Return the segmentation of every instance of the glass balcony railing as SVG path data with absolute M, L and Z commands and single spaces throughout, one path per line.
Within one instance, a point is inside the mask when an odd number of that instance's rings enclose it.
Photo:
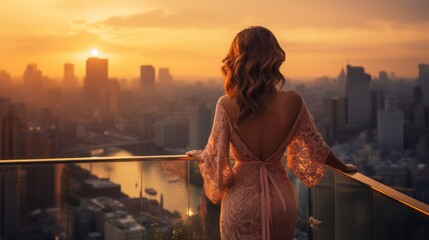
M 189 157 L 181 156 L 152 156 L 138 157 L 102 157 L 80 158 L 46 159 L 0 160 L 0 239 L 141 239 L 199 239 L 202 234 L 199 218 L 201 189 L 201 181 L 194 180 L 190 173 L 192 164 Z
M 350 174 L 346 174 L 330 167 L 326 166 L 325 171 L 326 175 L 319 185 L 309 190 L 309 206 L 310 224 L 312 228 L 310 234 L 314 240 L 327 239 L 332 239 L 339 240 L 344 239 L 351 240 L 358 239 L 373 240 L 416 239 L 429 239 L 429 205 L 425 204 L 410 197 L 359 173 Z
M 202 180 L 198 172 L 197 163 L 193 158 L 182 155 L 169 155 L 165 156 L 138 156 L 5 160 L 0 160 L 0 239 L 150 239 L 219 239 L 219 206 L 212 205 L 205 197 L 201 189 Z M 326 175 L 319 185 L 311 189 L 305 188 L 291 177 L 295 187 L 299 206 L 299 215 L 296 239 L 429 239 L 429 206 L 379 183 L 359 173 L 348 175 L 326 166 Z

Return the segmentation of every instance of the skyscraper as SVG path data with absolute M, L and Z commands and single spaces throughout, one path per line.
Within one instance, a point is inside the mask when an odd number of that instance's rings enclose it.
M 110 118 L 115 116 L 117 112 L 117 92 L 115 91 L 108 91 L 106 94 L 105 98 L 106 116 L 106 117 Z
M 417 86 L 414 88 L 413 97 L 413 101 L 411 105 L 411 121 L 413 128 L 419 131 L 423 131 L 426 128 L 427 124 L 427 108 L 424 104 L 423 91 L 421 86 Z
M 4 103 L 0 103 L 0 114 L 3 114 L 1 122 L 2 124 L 0 134 L 0 159 L 15 159 L 19 157 L 19 134 L 24 130 L 26 126 L 25 114 L 25 105 L 21 103 L 15 103 L 7 102 L 7 98 Z
M 23 78 L 23 82 L 25 87 L 32 90 L 33 91 L 41 90 L 43 87 L 43 78 L 42 73 L 38 68 L 36 64 L 28 64 L 25 71 L 24 70 Z
M 0 239 L 17 239 L 17 233 L 19 226 L 20 219 L 24 219 L 25 216 L 27 216 L 26 201 L 26 176 L 25 171 L 20 170 L 17 166 L 3 166 L 0 169 Z
M 346 86 L 347 108 L 347 123 L 362 129 L 368 129 L 371 125 L 371 95 L 370 86 L 371 76 L 366 73 L 363 67 L 354 67 L 347 64 L 347 81 Z
M 155 68 L 151 65 L 141 65 L 140 68 L 140 84 L 142 88 L 153 87 L 155 83 Z
M 74 74 L 74 65 L 70 63 L 66 63 L 65 65 L 64 63 L 64 71 L 63 82 L 63 86 L 67 89 L 71 89 L 77 87 L 77 79 L 75 75 Z
M 171 83 L 172 79 L 172 74 L 171 76 L 170 72 L 168 68 L 160 68 L 159 70 L 158 79 L 159 83 Z
M 154 125 L 155 144 L 159 146 L 168 147 L 186 147 L 188 143 L 188 130 L 187 125 L 184 119 L 180 119 L 176 117 L 170 117 L 157 122 Z
M 213 113 L 212 109 L 208 107 L 202 103 L 198 103 L 191 111 L 188 116 L 189 116 L 189 148 L 198 149 L 203 149 L 207 142 L 212 127 Z
M 425 105 L 429 105 L 429 64 L 419 64 L 418 66 L 419 70 L 418 79 L 418 86 L 419 84 L 422 88 L 424 97 L 424 101 Z
M 108 59 L 103 59 L 92 57 L 86 60 L 86 74 L 84 82 L 84 86 L 85 98 L 89 103 L 97 104 L 101 103 L 103 93 L 106 89 L 108 85 Z
M 340 73 L 337 78 L 338 80 L 338 88 L 340 89 L 338 89 L 341 96 L 344 96 L 345 95 L 346 81 L 347 77 L 346 79 L 346 74 L 344 68 L 342 68 L 340 72 Z
M 9 84 L 11 81 L 11 75 L 7 72 L 3 70 L 0 70 L 0 86 L 5 84 Z
M 322 116 L 322 121 L 324 128 L 325 126 L 324 133 L 324 137 L 328 143 L 332 143 L 335 141 L 335 137 L 338 131 L 344 130 L 346 123 L 345 119 L 346 115 L 345 111 L 346 107 L 345 104 L 345 100 L 344 96 L 339 98 L 327 98 L 323 100 L 322 109 L 323 107 Z
M 391 97 L 387 97 L 385 101 L 386 102 L 385 109 L 380 109 L 378 112 L 378 139 L 381 146 L 385 148 L 393 149 L 398 150 L 402 150 L 404 145 L 404 119 L 403 112 L 397 109 L 395 99 Z

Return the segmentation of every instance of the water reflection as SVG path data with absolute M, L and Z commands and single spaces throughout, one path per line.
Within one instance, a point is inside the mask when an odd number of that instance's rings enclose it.
M 165 209 L 172 211 L 178 211 L 182 217 L 186 217 L 189 213 L 193 213 L 197 212 L 198 207 L 200 200 L 201 189 L 196 187 L 190 186 L 190 210 L 188 204 L 187 186 L 186 181 L 181 181 L 174 176 L 165 174 L 160 162 L 113 162 L 109 163 L 78 164 L 83 168 L 92 172 L 92 174 L 100 178 L 108 178 L 113 182 L 121 185 L 121 191 L 131 198 L 135 198 L 140 197 L 140 193 L 144 197 L 161 202 L 161 197 Z M 121 157 L 126 156 L 134 156 L 131 152 L 115 148 L 108 151 L 101 156 Z M 156 193 L 153 192 L 148 189 L 153 189 Z M 182 167 L 186 167 L 185 162 Z M 143 173 L 141 176 L 141 169 Z M 142 188 L 142 193 L 140 192 Z

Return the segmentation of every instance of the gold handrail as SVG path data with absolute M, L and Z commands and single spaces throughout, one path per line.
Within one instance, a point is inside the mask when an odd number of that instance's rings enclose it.
M 89 157 L 67 158 L 56 158 L 34 159 L 20 159 L 0 160 L 0 166 L 5 165 L 23 165 L 46 164 L 55 164 L 78 163 L 87 163 L 110 162 L 119 162 L 142 161 L 190 161 L 197 160 L 193 157 L 190 157 L 186 155 L 154 155 L 150 156 L 126 156 L 104 157 Z
M 335 171 L 342 174 L 347 177 L 354 179 L 354 180 L 363 184 L 371 188 L 375 191 L 394 200 L 403 204 L 429 217 L 429 205 L 415 199 L 388 186 L 374 180 L 358 172 L 350 173 L 346 173 L 334 168 L 330 166 L 324 165 Z
M 17 165 L 51 164 L 83 163 L 113 162 L 148 161 L 192 161 L 197 160 L 193 157 L 190 157 L 186 155 L 153 155 L 151 156 L 130 156 L 108 157 L 90 157 L 68 158 L 31 159 L 22 159 L 0 160 L 0 166 Z M 402 193 L 390 187 L 376 181 L 358 172 L 354 173 L 345 173 L 327 165 L 327 167 L 359 182 L 386 196 L 411 208 L 429 217 L 429 205 L 417 200 Z

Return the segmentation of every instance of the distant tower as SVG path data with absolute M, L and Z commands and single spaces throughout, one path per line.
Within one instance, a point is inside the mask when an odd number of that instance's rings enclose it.
M 353 67 L 347 64 L 347 81 L 346 86 L 347 108 L 347 123 L 355 126 L 359 128 L 366 129 L 370 128 L 371 124 L 371 95 L 370 86 L 371 76 L 366 73 L 363 67 Z
M 345 94 L 346 82 L 347 78 L 344 68 L 342 68 L 338 77 L 338 86 L 340 90 L 341 95 L 344 95 Z
M 92 57 L 86 60 L 86 74 L 84 82 L 85 99 L 91 103 L 97 104 L 101 102 L 103 93 L 106 89 L 108 85 L 108 59 L 103 59 Z
M 158 79 L 159 83 L 171 83 L 172 81 L 172 75 L 170 73 L 168 68 L 160 68 L 159 70 Z
M 174 117 L 170 117 L 157 122 L 154 125 L 154 134 L 155 136 L 154 141 L 156 145 L 166 147 L 186 147 L 188 143 L 188 131 L 186 122 Z
M 325 139 L 330 143 L 334 143 L 335 135 L 340 131 L 344 129 L 346 125 L 346 118 L 345 120 L 346 115 L 345 110 L 346 110 L 345 97 L 340 97 L 338 98 L 327 98 L 323 100 L 322 107 L 322 122 L 324 127 L 326 128 L 324 134 Z
M 392 149 L 399 150 L 403 150 L 404 142 L 404 115 L 402 111 L 396 109 L 396 104 L 395 99 L 391 97 L 387 97 L 385 101 L 386 105 L 385 109 L 378 111 L 378 134 L 379 142 L 382 147 Z
M 418 84 L 419 85 L 421 86 L 423 91 L 424 101 L 425 105 L 429 105 L 429 64 L 419 64 L 418 67 L 419 67 Z
M 155 83 L 155 68 L 151 65 L 141 65 L 140 68 L 140 84 L 142 88 L 151 87 L 153 87 Z
M 5 168 L 0 168 L 0 235 L 0 239 L 16 239 L 16 233 L 19 229 L 19 223 L 27 216 L 26 201 L 27 200 L 26 195 L 27 188 L 26 184 L 26 172 L 22 170 L 16 166 L 12 166 Z
M 208 107 L 202 103 L 198 103 L 191 111 L 189 115 L 189 148 L 202 149 L 206 144 L 212 127 L 213 113 L 212 109 Z
M 379 74 L 379 79 L 378 79 L 380 87 L 385 90 L 388 90 L 390 86 L 390 79 L 388 73 L 385 71 L 380 71 Z
M 0 159 L 15 159 L 20 157 L 19 144 L 19 136 L 21 132 L 25 130 L 26 126 L 26 109 L 25 104 L 21 103 L 13 103 L 8 99 L 0 99 L 0 113 L 2 116 L 1 122 L 2 126 L 0 138 Z
M 421 86 L 418 86 L 414 87 L 413 97 L 413 101 L 411 105 L 411 120 L 413 128 L 419 131 L 421 131 L 425 129 L 427 125 L 427 121 L 426 117 L 427 113 L 427 108 L 424 103 L 423 91 Z
M 11 81 L 11 75 L 7 72 L 3 70 L 0 70 L 0 86 L 4 84 L 9 84 Z
M 421 86 L 416 86 L 415 88 L 414 86 L 413 95 L 413 103 L 419 103 L 423 102 L 423 91 Z
M 116 115 L 117 111 L 117 92 L 115 91 L 108 91 L 106 94 L 106 106 L 105 104 L 106 110 L 106 116 L 109 117 L 113 117 Z
M 77 86 L 77 79 L 75 75 L 74 74 L 74 65 L 70 63 L 66 63 L 65 65 L 64 63 L 64 72 L 63 81 L 63 85 L 66 89 L 70 89 L 78 87 Z
M 24 70 L 23 80 L 24 86 L 34 91 L 35 90 L 41 90 L 43 87 L 43 78 L 42 73 L 38 68 L 36 64 L 28 64 L 25 71 Z

